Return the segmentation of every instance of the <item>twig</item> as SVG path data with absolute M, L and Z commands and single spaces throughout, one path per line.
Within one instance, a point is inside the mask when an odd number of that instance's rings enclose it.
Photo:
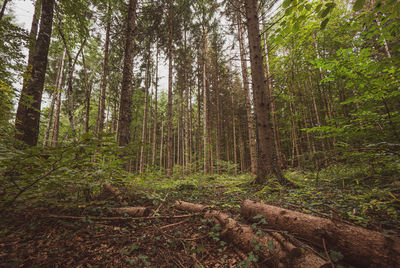
M 324 250 L 329 262 L 330 263 L 332 268 L 335 268 L 335 266 L 331 259 L 331 258 L 327 250 L 326 243 L 324 238 L 322 238 L 323 246 Z
M 133 220 L 141 220 L 162 219 L 169 219 L 182 218 L 186 218 L 201 215 L 201 213 L 196 213 L 192 214 L 179 215 L 171 216 L 159 216 L 139 217 L 131 217 L 133 218 L 125 217 L 90 217 L 91 220 L 117 220 L 115 221 L 122 220 L 128 221 Z M 87 217 L 83 216 L 71 216 L 59 215 L 49 214 L 51 215 L 44 216 L 48 218 L 67 219 L 73 219 L 77 220 L 78 219 L 83 219 Z
M 164 229 L 174 226 L 187 222 L 189 219 L 185 219 L 185 220 L 178 222 L 170 224 L 160 227 L 158 228 L 163 229 Z

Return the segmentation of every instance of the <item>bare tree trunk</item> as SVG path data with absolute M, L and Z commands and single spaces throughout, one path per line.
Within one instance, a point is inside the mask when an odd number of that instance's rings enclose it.
M 159 167 L 160 165 L 160 169 L 164 166 L 163 157 L 164 141 L 164 123 L 162 119 L 161 121 L 161 128 L 160 145 L 160 162 Z
M 203 89 L 203 148 L 204 156 L 203 160 L 204 174 L 208 174 L 210 172 L 209 159 L 209 154 L 208 133 L 208 103 L 207 98 L 206 73 L 207 51 L 207 38 L 204 27 L 203 28 L 204 39 L 203 56 L 203 70 L 202 77 L 203 81 L 202 85 Z
M 152 150 L 152 163 L 153 167 L 155 165 L 156 157 L 157 136 L 157 116 L 158 109 L 157 111 L 158 101 L 158 67 L 159 53 L 159 49 L 157 44 L 156 60 L 156 64 L 155 69 L 156 67 L 155 74 L 156 78 L 155 79 L 155 85 L 154 108 L 153 127 L 153 131 Z
M 103 69 L 102 80 L 100 96 L 100 103 L 98 113 L 98 120 L 97 118 L 98 124 L 98 129 L 96 129 L 97 134 L 98 133 L 102 133 L 104 128 L 105 108 L 106 93 L 107 85 L 108 66 L 109 52 L 110 35 L 111 21 L 111 11 L 110 4 L 108 4 L 107 13 L 107 17 L 106 34 L 105 41 L 104 54 Z
M 169 9 L 169 50 L 168 54 L 169 62 L 168 88 L 168 128 L 167 151 L 167 163 L 166 172 L 168 177 L 172 176 L 173 168 L 173 160 L 172 156 L 173 146 L 172 120 L 172 99 L 173 73 L 172 75 L 173 69 L 172 60 L 173 48 L 173 24 L 172 3 Z
M 8 0 L 4 0 L 0 13 L 0 21 L 4 15 L 5 9 L 8 2 Z
M 62 60 L 62 64 L 59 82 L 59 88 L 57 92 L 56 109 L 54 119 L 53 131 L 52 135 L 51 144 L 53 147 L 58 146 L 59 130 L 59 126 L 61 107 L 61 100 L 62 96 L 63 80 L 65 61 L 66 53 L 65 49 L 63 55 Z
M 237 151 L 236 134 L 236 125 L 235 108 L 234 95 L 232 91 L 231 95 L 232 115 L 232 119 L 233 137 L 233 147 L 234 163 L 235 167 L 234 168 L 235 176 L 237 173 Z
M 215 61 L 216 59 L 215 66 L 215 88 L 216 108 L 216 144 L 215 142 L 216 150 L 216 162 L 217 174 L 221 174 L 219 163 L 220 159 L 221 159 L 220 152 L 220 146 L 221 148 L 220 139 L 220 129 L 221 125 L 220 121 L 220 108 L 219 83 L 218 78 L 219 80 L 218 73 L 218 59 L 216 55 L 215 57 Z
M 144 145 L 146 141 L 147 130 L 148 104 L 149 95 L 150 79 L 150 68 L 151 50 L 150 43 L 148 44 L 147 63 L 146 68 L 145 89 L 145 95 L 144 112 L 142 126 L 141 144 L 140 149 L 140 160 L 139 173 L 143 173 L 144 171 L 145 159 Z
M 117 135 L 119 146 L 125 146 L 129 144 L 130 140 L 130 128 L 132 116 L 132 77 L 133 67 L 132 69 L 133 61 L 134 35 L 136 16 L 136 10 L 137 0 L 129 0 L 128 13 L 127 19 L 126 40 L 125 42 L 123 74 L 120 96 L 120 104 L 118 126 L 118 131 Z M 127 169 L 130 167 L 125 164 L 125 168 Z
M 257 0 L 245 0 L 245 4 L 247 23 L 249 43 L 252 74 L 253 91 L 255 102 L 255 108 L 257 125 L 259 154 L 258 171 L 256 179 L 256 183 L 262 183 L 266 181 L 269 175 L 274 175 L 278 178 L 280 182 L 286 184 L 288 182 L 283 176 L 280 168 L 276 161 L 274 146 L 272 126 L 270 119 L 270 102 L 265 85 L 265 75 L 261 50 L 261 44 L 259 26 L 259 21 L 257 11 Z
M 250 92 L 248 75 L 247 64 L 245 57 L 245 45 L 243 39 L 244 32 L 244 28 L 241 22 L 240 16 L 238 13 L 238 32 L 240 53 L 242 73 L 243 85 L 245 92 L 245 100 L 247 119 L 248 125 L 249 143 L 250 153 L 251 173 L 256 176 L 257 172 L 257 147 L 255 134 L 254 127 L 254 119 L 252 115 L 252 110 L 250 100 Z
M 91 86 L 89 86 L 88 81 L 88 77 L 87 68 L 85 60 L 85 58 L 83 50 L 82 51 L 82 56 L 84 72 L 85 93 L 85 98 L 86 96 L 85 103 L 85 127 L 84 131 L 85 133 L 89 133 L 89 129 L 90 113 L 90 108 L 91 90 Z
M 45 75 L 48 60 L 47 58 L 49 50 L 52 29 L 54 0 L 43 0 L 42 5 L 42 10 L 39 34 L 36 42 L 34 58 L 32 62 L 32 74 L 27 83 L 25 92 L 21 92 L 21 97 L 18 106 L 15 126 L 17 131 L 16 138 L 29 146 L 36 146 L 37 144 L 39 133 L 40 115 L 42 95 L 44 85 Z
M 266 70 L 268 90 L 270 100 L 271 104 L 271 111 L 272 123 L 274 135 L 274 141 L 277 160 L 279 166 L 281 167 L 285 166 L 283 164 L 282 157 L 282 153 L 280 149 L 280 138 L 278 122 L 276 114 L 276 107 L 274 98 L 273 93 L 273 88 L 272 79 L 270 71 L 269 58 L 268 44 L 267 39 L 267 35 L 265 32 L 264 39 L 265 56 L 266 66 Z
M 43 141 L 43 147 L 49 146 L 48 145 L 50 133 L 50 130 L 52 126 L 54 110 L 55 103 L 57 99 L 58 93 L 60 91 L 63 72 L 64 57 L 60 59 L 60 61 L 59 66 L 56 78 L 55 84 L 55 88 L 52 95 L 52 98 L 49 111 L 49 118 L 45 133 L 45 135 Z

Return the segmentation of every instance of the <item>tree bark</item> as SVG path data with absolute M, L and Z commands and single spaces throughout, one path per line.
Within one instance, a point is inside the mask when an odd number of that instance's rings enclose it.
M 207 52 L 207 36 L 205 32 L 205 27 L 203 27 L 204 42 L 203 47 L 203 65 L 202 75 L 203 105 L 203 153 L 204 151 L 203 162 L 204 174 L 208 174 L 210 171 L 209 153 L 208 134 L 208 110 L 207 91 L 207 87 L 206 83 L 207 83 L 206 77 L 207 73 L 206 74 Z
M 323 266 L 326 262 L 321 258 L 307 251 L 303 254 L 301 249 L 295 246 L 286 239 L 280 234 L 276 232 L 271 232 L 271 234 L 264 234 L 261 236 L 257 236 L 254 232 L 252 227 L 248 225 L 239 223 L 228 215 L 219 211 L 211 210 L 208 206 L 181 201 L 177 201 L 174 206 L 178 209 L 198 213 L 205 213 L 204 218 L 213 220 L 216 224 L 220 224 L 222 229 L 221 234 L 222 237 L 238 246 L 248 252 L 254 252 L 257 256 L 261 257 L 261 263 L 270 267 L 287 267 L 318 268 Z M 256 249 L 256 245 L 260 249 Z
M 282 159 L 282 153 L 280 147 L 280 137 L 277 117 L 276 114 L 276 106 L 273 94 L 273 90 L 272 77 L 270 72 L 269 55 L 267 38 L 267 34 L 265 32 L 264 38 L 265 58 L 265 62 L 268 90 L 269 96 L 271 103 L 271 110 L 272 124 L 274 135 L 274 142 L 276 155 L 278 164 L 280 167 L 284 167 L 284 165 Z
M 142 173 L 144 172 L 145 158 L 144 145 L 146 141 L 147 130 L 148 104 L 149 99 L 150 77 L 150 68 L 151 50 L 150 43 L 148 44 L 147 53 L 146 75 L 145 82 L 145 91 L 144 110 L 142 126 L 141 144 L 140 149 L 140 159 L 139 172 Z
M 136 17 L 136 10 L 137 0 L 129 0 L 127 22 L 126 37 L 124 54 L 123 73 L 122 83 L 121 87 L 120 96 L 120 104 L 118 124 L 118 131 L 117 135 L 119 146 L 127 146 L 130 141 L 130 128 L 132 117 L 132 84 L 133 62 L 134 36 L 135 25 Z M 124 168 L 128 169 L 127 164 Z
M 85 94 L 85 127 L 84 131 L 85 133 L 89 133 L 89 129 L 90 113 L 90 108 L 91 90 L 91 86 L 89 86 L 88 81 L 88 77 L 87 68 L 85 60 L 84 52 L 82 49 L 82 57 L 84 73 Z
M 39 34 L 36 43 L 36 47 L 32 65 L 32 72 L 31 76 L 27 82 L 26 91 L 21 93 L 21 97 L 19 101 L 16 117 L 16 121 L 15 126 L 17 131 L 16 138 L 29 146 L 36 146 L 37 144 L 39 133 L 40 115 L 42 94 L 44 85 L 45 75 L 48 59 L 47 59 L 49 50 L 52 28 L 54 9 L 54 0 L 43 0 Z
M 158 99 L 158 67 L 159 53 L 159 49 L 157 44 L 156 60 L 155 71 L 155 83 L 154 88 L 155 86 L 154 106 L 153 126 L 153 131 L 152 150 L 152 164 L 154 167 L 156 159 L 157 139 L 157 125 Z
M 168 177 L 172 176 L 173 168 L 173 160 L 172 156 L 173 146 L 172 120 L 172 99 L 173 73 L 172 75 L 173 69 L 172 60 L 173 50 L 173 21 L 172 6 L 170 6 L 169 15 L 169 50 L 168 54 L 169 62 L 168 88 L 168 127 L 167 150 L 167 163 L 166 172 Z
M 258 170 L 256 179 L 256 183 L 264 183 L 270 175 L 275 175 L 282 184 L 287 184 L 288 182 L 283 176 L 280 168 L 276 161 L 276 158 L 274 150 L 273 133 L 270 118 L 270 102 L 265 85 L 265 75 L 261 50 L 261 44 L 259 26 L 259 22 L 257 10 L 257 0 L 245 0 L 245 4 L 247 23 L 250 52 L 252 75 L 253 93 L 255 101 L 256 123 L 257 121 L 258 142 L 257 142 L 259 149 Z
M 322 248 L 323 239 L 329 248 L 340 252 L 345 256 L 345 260 L 354 265 L 360 267 L 400 267 L 400 241 L 397 237 L 386 235 L 359 227 L 352 226 L 344 223 L 317 217 L 249 200 L 245 200 L 242 204 L 241 211 L 242 216 L 251 221 L 255 215 L 262 215 L 266 219 L 269 228 L 275 228 L 293 233 L 295 235 L 303 238 Z
M 97 133 L 103 133 L 105 114 L 105 104 L 106 96 L 107 82 L 108 70 L 109 48 L 110 39 L 111 17 L 110 10 L 111 12 L 110 4 L 108 4 L 107 13 L 107 19 L 106 32 L 105 43 L 104 52 L 103 69 L 102 80 L 100 96 L 100 103 L 98 113 L 98 126 Z
M 61 107 L 61 99 L 62 97 L 63 79 L 65 62 L 66 52 L 64 49 L 62 60 L 61 70 L 59 80 L 59 87 L 57 93 L 56 108 L 54 117 L 53 132 L 52 130 L 51 146 L 54 146 L 52 147 L 58 146 L 59 130 L 59 126 Z
M 235 106 L 234 95 L 232 91 L 231 96 L 232 113 L 232 117 L 233 143 L 233 147 L 234 165 L 234 170 L 235 176 L 237 173 L 237 150 L 236 131 L 236 119 L 235 114 L 236 114 L 235 110 Z
M 254 127 L 254 119 L 252 115 L 252 111 L 250 99 L 250 92 L 248 75 L 247 64 L 245 56 L 245 47 L 243 38 L 244 34 L 244 28 L 241 22 L 240 12 L 237 16 L 238 26 L 238 34 L 240 54 L 242 72 L 243 86 L 245 93 L 245 102 L 247 119 L 248 125 L 249 143 L 250 153 L 251 173 L 256 176 L 257 172 L 257 147 L 255 134 Z
M 9 0 L 4 0 L 0 13 L 0 21 L 4 15 L 5 9 L 7 5 L 8 1 Z

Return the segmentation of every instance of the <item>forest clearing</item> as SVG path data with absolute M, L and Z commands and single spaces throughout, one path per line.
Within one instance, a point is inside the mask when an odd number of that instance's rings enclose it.
M 319 267 L 400 267 L 400 2 L 396 0 L 167 0 L 2 0 L 0 7 L 0 267 Z

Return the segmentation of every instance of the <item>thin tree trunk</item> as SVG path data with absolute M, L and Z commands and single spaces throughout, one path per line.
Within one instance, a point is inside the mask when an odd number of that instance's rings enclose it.
M 240 14 L 238 14 L 238 31 L 240 54 L 242 72 L 243 86 L 245 93 L 245 100 L 247 119 L 248 125 L 249 143 L 250 153 L 251 173 L 256 176 L 257 172 L 257 147 L 255 134 L 254 127 L 254 120 L 252 114 L 252 110 L 250 100 L 250 92 L 248 75 L 247 64 L 245 57 L 245 45 L 243 39 L 244 32 L 244 28 L 241 22 Z
M 38 141 L 39 132 L 40 116 L 42 94 L 44 85 L 45 75 L 48 59 L 47 60 L 49 49 L 52 29 L 54 0 L 43 0 L 39 34 L 36 43 L 36 47 L 32 65 L 32 74 L 27 83 L 25 92 L 21 92 L 21 98 L 19 102 L 16 117 L 16 138 L 29 146 L 36 146 Z
M 234 164 L 234 170 L 235 176 L 237 173 L 237 151 L 236 134 L 236 125 L 235 108 L 234 95 L 235 94 L 231 93 L 232 117 L 232 121 L 233 139 L 233 146 Z
M 215 70 L 215 88 L 216 108 L 216 145 L 215 143 L 216 149 L 216 162 L 217 174 L 221 174 L 219 163 L 220 159 L 221 159 L 220 152 L 220 146 L 221 148 L 220 141 L 220 124 L 221 126 L 220 119 L 220 101 L 219 90 L 218 71 L 218 59 L 216 55 Z
M 156 64 L 155 69 L 156 67 L 155 74 L 156 75 L 155 82 L 155 89 L 154 106 L 154 110 L 153 127 L 153 131 L 152 150 L 152 163 L 153 167 L 155 165 L 156 157 L 157 136 L 157 116 L 158 109 L 157 111 L 158 101 L 158 67 L 159 53 L 159 49 L 157 44 L 156 60 Z
M 65 63 L 66 51 L 64 50 L 62 61 L 60 77 L 59 82 L 59 88 L 57 92 L 56 109 L 54 119 L 53 131 L 52 135 L 51 144 L 53 147 L 58 146 L 59 130 L 59 126 L 61 107 L 61 101 L 62 95 L 63 81 L 64 69 Z
M 206 73 L 207 51 L 207 35 L 206 37 L 204 26 L 203 28 L 204 37 L 203 58 L 203 70 L 202 77 L 203 81 L 202 85 L 203 91 L 203 149 L 204 155 L 203 162 L 204 174 L 208 174 L 210 172 L 209 159 L 209 155 L 208 134 L 208 103 L 207 98 Z
M 61 79 L 62 79 L 63 67 L 64 58 L 61 58 L 56 78 L 55 84 L 55 88 L 52 95 L 52 98 L 49 111 L 49 118 L 45 133 L 45 135 L 43 141 L 43 147 L 47 147 L 49 142 L 50 130 L 52 126 L 54 110 L 55 103 L 57 99 L 58 93 L 60 89 Z
M 136 16 L 136 10 L 137 0 L 129 0 L 128 13 L 127 20 L 126 39 L 125 44 L 123 70 L 123 75 L 120 96 L 120 104 L 118 124 L 118 130 L 117 137 L 119 146 L 127 146 L 130 141 L 130 128 L 132 117 L 132 85 L 133 61 L 134 35 Z M 127 169 L 130 167 L 125 164 L 125 168 Z
M 0 13 L 0 21 L 4 15 L 5 10 L 8 2 L 8 0 L 4 0 Z
M 145 89 L 144 112 L 143 116 L 142 129 L 141 141 L 140 152 L 140 160 L 139 173 L 143 173 L 144 171 L 145 159 L 144 145 L 146 141 L 147 129 L 148 106 L 149 98 L 150 76 L 150 68 L 151 50 L 150 43 L 148 44 L 147 63 L 146 68 Z
M 264 41 L 266 68 L 268 91 L 271 104 L 271 111 L 272 123 L 274 135 L 274 139 L 275 149 L 278 165 L 283 168 L 282 153 L 280 147 L 280 138 L 278 122 L 276 114 L 276 107 L 274 98 L 273 93 L 273 87 L 271 73 L 270 74 L 269 55 L 267 38 L 267 34 L 265 33 L 264 37 Z
M 109 51 L 110 35 L 111 21 L 111 17 L 110 10 L 111 12 L 110 4 L 108 4 L 107 13 L 107 17 L 106 34 L 105 41 L 104 54 L 103 69 L 102 80 L 100 96 L 100 103 L 98 113 L 98 129 L 96 129 L 97 133 L 101 133 L 103 132 L 104 124 L 105 105 L 106 95 L 107 83 L 108 67 Z
M 164 141 L 164 123 L 162 119 L 161 122 L 161 128 L 160 145 L 160 160 L 159 158 L 160 163 L 159 166 L 160 166 L 160 170 L 161 170 L 163 166 L 164 167 L 163 157 Z
M 89 133 L 89 129 L 90 113 L 90 108 L 91 90 L 91 86 L 89 86 L 88 81 L 87 67 L 86 65 L 85 58 L 83 50 L 82 51 L 82 56 L 84 73 L 85 93 L 85 127 L 84 131 L 85 133 Z
M 168 128 L 167 151 L 167 163 L 166 172 L 168 177 L 172 176 L 173 168 L 173 160 L 172 156 L 173 144 L 172 121 L 172 99 L 173 73 L 172 75 L 173 69 L 172 60 L 173 50 L 173 23 L 172 4 L 170 4 L 169 17 L 169 50 L 168 54 L 169 62 L 168 88 Z

